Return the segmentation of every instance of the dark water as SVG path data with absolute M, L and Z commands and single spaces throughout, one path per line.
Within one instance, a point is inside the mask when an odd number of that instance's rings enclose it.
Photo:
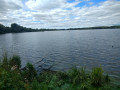
M 90 30 L 62 31 L 53 31 L 24 33 L 16 33 L 4 34 L 0 35 L 0 55 L 2 55 L 3 51 L 6 50 L 7 50 L 8 54 L 16 54 L 21 56 L 23 66 L 28 62 L 35 63 L 39 61 L 43 58 L 45 59 L 41 62 L 36 64 L 36 67 L 40 65 L 42 65 L 43 68 L 47 68 L 52 65 L 54 65 L 55 66 L 51 69 L 58 70 L 66 70 L 71 67 L 75 66 L 79 67 L 82 66 L 87 68 L 90 69 L 95 66 L 99 66 L 101 65 L 105 71 L 106 72 L 111 75 L 115 77 L 120 77 L 120 29 L 109 29 L 105 30 Z

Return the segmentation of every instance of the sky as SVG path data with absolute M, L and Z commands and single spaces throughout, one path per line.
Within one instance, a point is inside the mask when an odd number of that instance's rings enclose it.
M 32 28 L 58 28 L 75 28 L 88 27 L 99 26 L 103 26 L 120 25 L 120 0 L 0 0 L 0 23 L 6 26 L 10 26 L 12 22 L 13 23 L 16 23 L 22 26 Z

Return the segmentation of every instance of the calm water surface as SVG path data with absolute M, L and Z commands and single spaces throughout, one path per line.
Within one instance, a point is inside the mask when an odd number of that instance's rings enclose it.
M 40 32 L 20 33 L 16 33 L 4 34 L 0 35 L 0 55 L 2 55 L 3 51 L 6 49 L 9 55 L 15 54 L 20 55 L 20 56 L 22 60 L 22 66 L 23 66 L 28 62 L 35 63 L 39 61 L 43 58 L 44 58 L 42 62 L 40 62 L 35 65 L 37 69 L 41 68 L 38 66 L 42 66 L 42 68 L 49 68 L 49 66 L 54 65 L 52 69 L 57 70 L 66 70 L 74 66 L 80 67 L 81 66 L 91 69 L 92 67 L 99 66 L 101 65 L 105 71 L 106 72 L 111 75 L 115 77 L 120 78 L 120 29 L 106 29 L 101 30 L 85 30 L 65 31 L 52 31 Z

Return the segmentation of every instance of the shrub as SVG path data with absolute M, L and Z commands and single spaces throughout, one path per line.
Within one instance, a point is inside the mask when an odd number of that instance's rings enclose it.
M 97 68 L 93 68 L 91 75 L 91 81 L 92 85 L 97 87 L 102 86 L 103 80 L 103 69 L 100 67 L 95 67 Z
M 88 79 L 86 72 L 85 74 L 85 70 L 86 69 L 82 68 L 80 70 L 75 67 L 73 68 L 68 72 L 68 77 L 69 75 L 70 81 L 74 84 L 78 84 L 82 83 Z
M 7 71 L 1 68 L 0 69 L 0 90 L 15 90 L 24 89 L 24 82 L 22 80 L 21 75 L 17 72 L 13 72 Z
M 87 74 L 84 68 L 78 69 L 75 67 L 70 70 L 67 72 L 52 71 L 48 70 L 47 71 L 43 70 L 40 74 L 39 76 L 38 76 L 36 71 L 33 65 L 29 63 L 27 63 L 24 69 L 18 69 L 20 70 L 13 69 L 15 70 L 10 70 L 11 68 L 12 67 L 16 65 L 20 68 L 21 67 L 21 63 L 20 58 L 19 56 L 15 56 L 15 54 L 12 58 L 8 59 L 6 54 L 4 57 L 1 63 L 0 64 L 0 90 L 110 90 L 111 88 L 110 84 L 110 79 L 108 75 L 103 75 L 103 71 L 101 67 L 99 67 L 93 68 L 92 72 L 88 73 Z M 114 90 L 119 90 L 120 87 L 113 87 L 111 87 L 116 89 Z
M 13 55 L 11 59 L 10 57 L 9 64 L 11 67 L 16 66 L 17 66 L 18 70 L 21 66 L 21 61 L 19 56 L 15 55 Z
M 34 80 L 31 84 L 31 89 L 34 90 L 39 90 L 40 88 L 40 83 L 36 80 Z
M 37 73 L 35 69 L 32 64 L 28 63 L 27 62 L 26 68 L 22 73 L 24 77 L 24 79 L 26 82 L 30 82 L 34 80 L 37 76 Z

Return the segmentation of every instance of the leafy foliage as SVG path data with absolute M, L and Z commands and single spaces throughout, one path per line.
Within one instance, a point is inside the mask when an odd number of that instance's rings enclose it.
M 13 55 L 11 59 L 9 60 L 9 64 L 11 67 L 17 65 L 18 68 L 21 68 L 21 61 L 19 56 Z
M 27 64 L 25 69 L 22 73 L 22 77 L 23 76 L 26 82 L 31 82 L 32 81 L 37 77 L 37 73 L 35 69 L 32 64 L 28 63 Z
M 101 86 L 103 82 L 103 71 L 101 67 L 96 67 L 98 68 L 93 68 L 91 75 L 91 77 L 92 83 L 91 81 L 92 85 L 97 86 Z
M 120 88 L 118 85 L 117 87 L 110 84 L 110 78 L 108 75 L 104 75 L 103 72 L 102 68 L 100 67 L 93 68 L 92 72 L 86 72 L 84 68 L 78 69 L 75 67 L 68 71 L 68 72 L 50 71 L 44 71 L 42 72 L 38 75 L 33 65 L 29 63 L 27 63 L 24 69 L 16 69 L 17 68 L 11 69 L 14 68 L 12 67 L 17 65 L 20 68 L 21 66 L 21 64 L 20 57 L 14 55 L 12 58 L 8 59 L 7 55 L 4 55 L 4 57 L 0 64 L 0 90 L 119 90 Z

